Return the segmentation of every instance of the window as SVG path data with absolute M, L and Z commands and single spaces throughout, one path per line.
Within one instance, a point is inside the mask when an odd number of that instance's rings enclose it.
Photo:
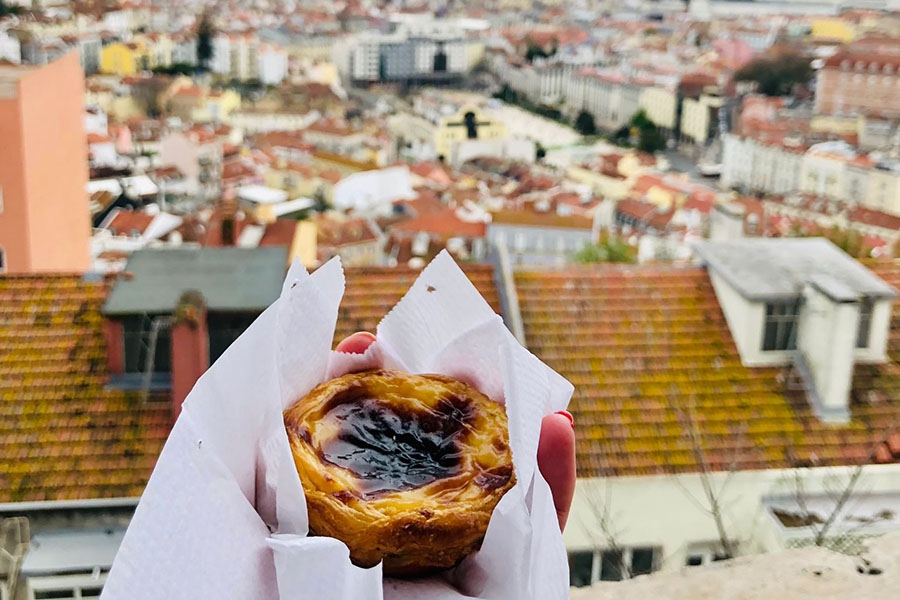
M 227 349 L 252 323 L 258 315 L 252 314 L 209 314 L 207 318 L 209 331 L 209 354 L 210 364 L 214 363 Z
M 171 342 L 170 329 L 166 324 L 163 317 L 145 315 L 127 317 L 122 320 L 124 333 L 125 373 L 144 373 L 149 365 L 154 373 L 171 373 Z M 152 363 L 148 364 L 151 348 L 154 348 Z
M 577 552 L 569 554 L 570 585 L 573 587 L 586 587 L 592 585 L 593 577 L 593 566 L 594 552 Z
M 1 247 L 0 248 L 0 273 L 2 273 L 6 272 L 7 267 L 5 250 Z
M 796 350 L 797 323 L 800 307 L 800 299 L 794 300 L 766 303 L 766 312 L 764 328 L 763 351 L 773 351 Z
M 856 346 L 858 348 L 868 348 L 869 342 L 873 305 L 872 299 L 868 298 L 864 298 L 860 303 L 859 325 Z
M 76 575 L 74 576 L 50 577 L 32 577 L 27 580 L 32 593 L 23 597 L 29 597 L 35 600 L 75 600 L 100 598 L 105 575 L 99 580 L 91 575 Z
M 600 553 L 601 564 L 600 581 L 619 581 L 625 579 L 623 553 L 621 550 L 609 550 Z
M 685 562 L 685 566 L 700 566 L 729 559 L 727 555 L 721 548 L 719 544 L 710 542 L 708 543 L 697 543 L 688 545 L 687 556 Z
M 635 548 L 632 552 L 631 566 L 632 564 L 631 575 L 634 576 L 649 574 L 654 570 L 654 548 Z
M 599 581 L 618 581 L 650 573 L 657 570 L 662 551 L 660 547 L 636 547 L 630 548 L 611 549 L 594 552 L 575 552 L 569 554 L 570 580 L 570 585 L 574 587 L 582 587 L 589 586 Z

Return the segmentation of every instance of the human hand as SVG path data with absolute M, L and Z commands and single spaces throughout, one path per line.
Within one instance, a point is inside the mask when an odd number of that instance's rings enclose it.
M 543 417 L 537 457 L 539 469 L 551 490 L 559 522 L 560 530 L 564 529 L 573 498 L 575 486 L 575 447 L 574 424 L 571 414 L 564 411 Z M 352 354 L 363 354 L 376 339 L 372 333 L 360 332 L 349 336 L 338 344 L 336 351 Z

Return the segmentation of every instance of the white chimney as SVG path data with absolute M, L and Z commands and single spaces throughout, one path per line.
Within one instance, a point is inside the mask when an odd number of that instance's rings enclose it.
M 827 275 L 818 275 L 811 278 L 803 291 L 804 302 L 799 316 L 797 346 L 800 356 L 798 366 L 807 385 L 807 394 L 813 409 L 822 421 L 832 423 L 847 423 L 850 417 L 849 404 L 860 315 L 859 295 L 850 287 Z
M 711 212 L 710 221 L 710 239 L 714 241 L 723 241 L 736 240 L 744 237 L 744 217 L 746 210 L 743 205 L 736 203 L 728 203 L 726 204 L 716 204 Z

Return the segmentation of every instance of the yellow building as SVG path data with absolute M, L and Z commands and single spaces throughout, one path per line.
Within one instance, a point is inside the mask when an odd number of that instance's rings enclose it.
M 709 141 L 713 123 L 712 121 L 717 110 L 723 106 L 724 101 L 721 97 L 704 94 L 697 99 L 687 98 L 683 101 L 682 108 L 681 134 L 691 139 L 694 143 L 702 145 Z
M 473 40 L 469 40 L 466 45 L 467 64 L 471 66 L 478 65 L 484 60 L 486 51 L 485 44 L 481 41 Z
M 193 111 L 192 116 L 192 121 L 201 123 L 212 122 L 222 122 L 226 120 L 232 112 L 241 109 L 241 98 L 240 94 L 232 90 L 212 90 L 205 96 L 203 104 Z
M 821 18 L 813 21 L 811 28 L 811 36 L 814 40 L 829 41 L 838 41 L 844 43 L 850 43 L 856 36 L 856 32 L 853 25 L 839 18 Z
M 171 36 L 165 33 L 154 33 L 142 38 L 142 40 L 146 40 L 146 44 L 152 57 L 152 62 L 155 67 L 170 67 L 173 63 L 173 55 L 175 48 L 175 43 Z
M 143 112 L 133 96 L 124 96 L 117 94 L 114 90 L 99 86 L 88 84 L 85 95 L 85 103 L 88 105 L 94 105 L 100 107 L 109 117 L 113 121 L 123 122 L 135 117 L 143 116 Z
M 472 105 L 465 105 L 454 115 L 446 116 L 442 118 L 435 132 L 434 144 L 436 155 L 449 160 L 454 154 L 455 146 L 460 143 L 473 140 L 504 140 L 507 136 L 507 129 L 504 123 L 497 121 L 486 115 L 477 107 Z
M 583 185 L 589 186 L 595 195 L 602 198 L 608 198 L 614 200 L 620 200 L 629 196 L 633 187 L 635 179 L 648 170 L 650 166 L 643 164 L 637 154 L 631 152 L 619 158 L 615 165 L 616 174 L 611 171 L 605 172 L 601 169 L 582 166 L 572 166 L 567 173 L 567 177 L 573 181 Z
M 306 197 L 311 198 L 321 191 L 326 201 L 331 201 L 335 176 L 330 180 L 321 176 L 320 172 L 314 168 L 303 164 L 282 161 L 277 165 L 264 174 L 265 186 L 286 191 L 290 198 Z
M 101 73 L 122 76 L 134 75 L 140 72 L 149 70 L 154 67 L 153 58 L 146 45 L 140 42 L 131 42 L 127 43 L 117 42 L 105 46 L 101 51 Z
M 677 122 L 677 115 L 678 99 L 676 91 L 660 87 L 647 87 L 642 92 L 640 98 L 640 105 L 652 122 L 659 127 L 666 130 L 672 131 L 676 128 Z

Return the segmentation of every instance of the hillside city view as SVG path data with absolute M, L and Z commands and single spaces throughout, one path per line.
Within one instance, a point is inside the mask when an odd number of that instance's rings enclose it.
M 900 15 L 898 0 L 31 0 L 0 1 L 0 600 L 100 597 L 145 488 L 189 393 L 203 375 L 281 294 L 291 264 L 313 271 L 339 256 L 346 281 L 331 348 L 355 332 L 374 331 L 428 264 L 449 253 L 517 342 L 571 383 L 577 481 L 563 536 L 571 598 L 776 598 L 769 592 L 728 595 L 758 563 L 756 578 L 806 577 L 787 598 L 896 598 L 900 567 Z M 128 596 L 108 589 L 105 597 L 192 597 L 174 575 L 167 595 Z M 251 502 L 270 481 L 258 473 L 246 498 Z

